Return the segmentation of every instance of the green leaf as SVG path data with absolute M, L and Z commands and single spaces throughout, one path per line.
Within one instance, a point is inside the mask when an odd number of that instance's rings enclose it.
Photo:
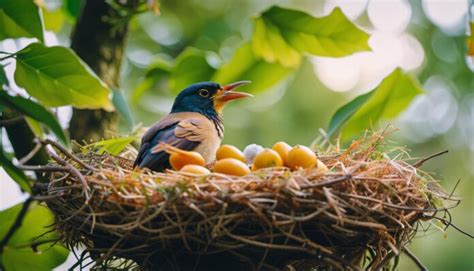
M 36 137 L 41 138 L 39 139 L 44 139 L 44 134 L 43 130 L 41 126 L 41 123 L 29 117 L 25 117 L 25 120 L 28 125 Z
M 44 124 L 51 129 L 51 130 L 63 144 L 67 146 L 69 143 L 67 138 L 65 134 L 60 125 L 54 116 L 46 109 L 42 106 L 32 101 L 19 96 L 12 96 L 8 95 L 6 91 L 0 91 L 0 105 L 11 108 L 31 118 Z
M 19 86 L 23 87 L 31 95 L 47 106 L 56 106 L 71 105 L 77 108 L 97 109 L 100 108 L 111 112 L 114 108 L 110 98 L 110 91 L 101 80 L 99 80 L 87 66 L 69 49 L 61 46 L 47 47 L 38 43 L 33 43 L 17 53 L 16 57 L 17 61 L 17 65 L 15 73 L 15 80 Z
M 332 13 L 324 17 L 316 18 L 304 12 L 295 10 L 287 9 L 275 6 L 264 12 L 260 17 L 255 19 L 255 30 L 252 40 L 252 47 L 256 55 L 261 57 L 269 62 L 278 62 L 287 67 L 293 67 L 297 66 L 299 62 L 300 54 L 304 52 L 319 56 L 338 57 L 349 55 L 356 52 L 370 50 L 368 43 L 369 35 L 353 24 L 342 12 L 339 8 L 334 9 Z
M 37 204 L 31 204 L 21 226 L 14 234 L 0 256 L 2 263 L 6 270 L 51 270 L 65 261 L 69 253 L 67 249 L 59 245 L 53 245 L 49 242 L 37 247 L 38 252 L 33 251 L 32 246 L 33 243 L 58 238 L 55 232 L 45 233 L 51 230 L 50 226 L 54 222 L 54 218 L 51 212 L 47 208 Z M 4 237 L 6 233 L 12 225 L 21 209 L 21 203 L 10 208 L 0 212 L 0 240 Z
M 283 82 L 294 70 L 293 68 L 283 66 L 277 63 L 269 63 L 255 56 L 249 43 L 245 43 L 236 51 L 233 57 L 214 74 L 212 81 L 225 84 L 241 80 L 249 80 L 253 82 L 238 89 L 245 92 L 256 93 L 263 91 L 275 86 L 279 83 Z
M 112 100 L 113 104 L 121 116 L 124 118 L 127 125 L 129 129 L 132 129 L 134 125 L 134 121 L 127 102 L 122 91 L 116 90 L 115 90 L 111 93 L 113 93 Z
M 26 176 L 23 171 L 19 169 L 12 163 L 11 159 L 6 156 L 1 145 L 0 146 L 0 165 L 5 171 L 20 187 L 23 191 L 31 193 L 31 190 L 29 184 L 29 180 Z
M 372 96 L 373 92 L 372 91 L 365 94 L 359 96 L 343 106 L 339 108 L 336 112 L 332 117 L 330 121 L 329 127 L 327 131 L 327 135 L 330 139 L 339 129 L 361 106 Z
M 197 49 L 193 48 L 188 48 L 177 57 L 169 79 L 169 87 L 173 92 L 177 93 L 190 85 L 194 83 L 205 81 L 209 81 L 214 73 L 215 69 L 209 65 L 206 59 L 206 53 Z
M 36 38 L 42 42 L 44 42 L 42 22 L 40 16 L 40 12 L 38 7 L 33 0 L 0 0 L 0 40 L 8 38 L 22 38 L 20 37 Z
M 338 111 L 340 115 L 338 118 L 342 119 L 337 126 L 340 127 L 345 123 L 342 135 L 343 140 L 348 139 L 369 128 L 378 122 L 395 118 L 408 106 L 415 96 L 424 92 L 417 80 L 408 74 L 404 73 L 401 69 L 397 68 L 379 84 L 379 86 L 367 94 L 363 98 L 359 97 L 345 105 Z M 352 116 L 345 117 L 342 112 L 344 108 Z M 354 113 L 350 110 L 358 110 Z M 337 119 L 335 115 L 332 120 Z
M 36 248 L 37 252 L 36 252 L 30 247 L 26 248 L 6 249 L 3 255 L 2 260 L 6 270 L 24 270 L 47 271 L 53 270 L 56 267 L 63 263 L 67 258 L 70 252 L 64 247 L 57 244 L 51 247 L 50 243 L 40 245 Z
M 137 137 L 132 136 L 130 137 L 126 137 L 111 139 L 100 141 L 93 144 L 91 145 L 95 148 L 100 148 L 98 152 L 100 154 L 106 152 L 113 155 L 117 155 L 125 149 L 125 147 L 134 141 L 137 140 Z

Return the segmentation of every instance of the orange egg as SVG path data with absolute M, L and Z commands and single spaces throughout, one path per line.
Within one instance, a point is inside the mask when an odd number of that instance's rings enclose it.
M 287 165 L 287 156 L 288 152 L 293 148 L 285 142 L 281 141 L 276 143 L 275 143 L 272 148 L 275 151 L 279 154 L 282 160 L 284 165 Z
M 175 170 L 179 170 L 186 165 L 192 164 L 194 165 L 205 166 L 205 161 L 203 157 L 198 152 L 182 150 L 178 148 L 162 142 L 152 150 L 155 152 L 164 151 L 170 154 L 169 160 L 170 164 Z
M 243 162 L 237 159 L 233 158 L 225 158 L 220 160 L 219 160 L 214 164 L 213 171 L 219 173 L 230 175 L 238 176 L 242 176 L 246 175 L 250 173 L 250 170 L 247 165 Z
M 309 148 L 305 146 L 300 145 L 296 145 L 288 152 L 287 157 L 287 162 L 289 167 L 294 170 L 300 168 L 304 168 L 306 169 L 314 167 L 317 163 L 317 158 L 314 152 Z
M 197 175 L 207 175 L 211 173 L 206 167 L 201 166 L 192 164 L 190 164 L 183 166 L 180 170 L 180 172 L 189 173 Z
M 261 168 L 272 167 L 279 167 L 283 166 L 283 161 L 279 154 L 274 150 L 266 148 L 255 156 L 252 167 L 252 170 L 256 170 Z
M 235 146 L 229 145 L 224 144 L 219 147 L 216 153 L 216 160 L 219 160 L 227 158 L 233 158 L 241 161 L 244 162 L 246 161 L 243 153 L 237 148 Z

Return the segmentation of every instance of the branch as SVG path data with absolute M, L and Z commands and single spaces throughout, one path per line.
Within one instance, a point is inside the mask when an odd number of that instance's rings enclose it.
M 418 168 L 422 166 L 425 162 L 441 155 L 448 153 L 449 150 L 444 150 L 444 151 L 436 153 L 420 160 L 413 164 L 413 167 Z
M 21 226 L 23 222 L 23 220 L 26 214 L 29 207 L 33 201 L 33 197 L 29 197 L 24 203 L 13 224 L 8 231 L 4 237 L 0 242 L 0 255 L 3 251 L 3 250 L 10 240 L 14 234 Z

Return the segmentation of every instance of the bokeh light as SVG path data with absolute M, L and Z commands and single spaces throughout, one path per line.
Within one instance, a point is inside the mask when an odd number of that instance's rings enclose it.
M 376 29 L 387 31 L 398 32 L 402 32 L 406 27 L 410 21 L 411 15 L 412 13 L 410 4 L 405 0 L 393 0 L 391 1 L 370 1 L 367 10 L 369 18 L 372 23 Z
M 325 2 L 324 9 L 323 8 L 325 16 L 326 15 L 330 13 L 335 7 L 337 7 L 341 8 L 343 12 L 349 19 L 353 20 L 357 18 L 365 11 L 368 1 L 369 0 L 329 0 Z
M 464 20 L 468 10 L 468 0 L 451 0 L 447 1 L 433 0 L 423 0 L 422 4 L 424 12 L 429 19 L 433 23 L 449 34 L 452 33 L 452 34 L 459 33 L 464 27 Z

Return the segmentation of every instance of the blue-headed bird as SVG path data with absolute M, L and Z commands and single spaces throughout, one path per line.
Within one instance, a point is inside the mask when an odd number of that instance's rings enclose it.
M 201 154 L 207 163 L 211 163 L 215 158 L 215 154 L 223 138 L 224 128 L 221 114 L 224 106 L 227 102 L 238 99 L 251 96 L 247 93 L 234 91 L 237 87 L 249 83 L 249 81 L 240 81 L 220 87 L 219 83 L 205 82 L 193 84 L 180 92 L 175 100 L 170 113 L 155 124 L 143 135 L 140 149 L 137 157 L 134 163 L 134 167 L 144 168 L 148 168 L 154 171 L 163 171 L 164 169 L 171 168 L 169 161 L 169 155 L 165 150 L 157 147 L 161 143 L 165 143 L 183 150 L 197 152 Z

